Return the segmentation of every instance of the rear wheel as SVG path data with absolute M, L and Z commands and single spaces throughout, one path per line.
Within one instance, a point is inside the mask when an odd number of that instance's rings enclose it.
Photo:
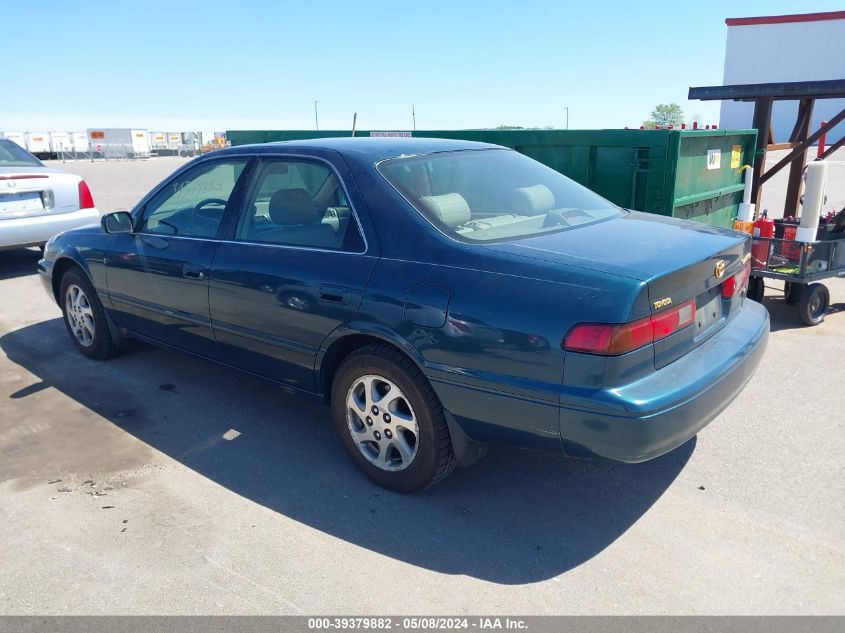
M 381 486 L 402 492 L 411 492 L 425 488 L 444 479 L 454 468 L 456 462 L 442 407 L 429 382 L 416 365 L 398 351 L 386 346 L 375 345 L 363 348 L 350 355 L 339 368 L 332 386 L 332 408 L 335 427 L 349 456 L 366 475 Z
M 801 295 L 798 306 L 799 314 L 802 321 L 805 325 L 812 326 L 817 325 L 823 321 L 826 312 L 829 305 L 829 291 L 823 284 L 815 283 L 806 287 Z
M 82 354 L 92 359 L 103 360 L 114 355 L 116 348 L 109 329 L 104 310 L 92 285 L 83 272 L 77 268 L 69 268 L 62 277 L 60 289 L 60 300 L 64 323 L 73 344 Z
M 750 277 L 747 292 L 747 297 L 759 303 L 763 300 L 765 290 L 764 279 L 761 277 L 755 277 Z

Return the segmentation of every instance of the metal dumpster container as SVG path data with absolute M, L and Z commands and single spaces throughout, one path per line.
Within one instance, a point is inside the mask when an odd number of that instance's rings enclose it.
M 456 130 L 414 131 L 409 134 L 415 137 L 431 137 L 480 141 L 512 148 L 564 174 L 617 204 L 627 208 L 702 222 L 730 228 L 742 197 L 743 177 L 739 167 L 752 161 L 756 136 L 756 130 L 664 130 Z M 227 137 L 233 145 L 351 135 L 349 131 L 266 130 L 262 131 L 227 131 Z M 409 133 L 358 131 L 357 136 Z

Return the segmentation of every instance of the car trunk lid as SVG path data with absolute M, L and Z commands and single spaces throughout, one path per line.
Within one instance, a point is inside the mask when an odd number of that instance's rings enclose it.
M 630 212 L 621 217 L 554 233 L 513 241 L 488 245 L 492 250 L 624 276 L 646 282 L 648 313 L 630 313 L 631 321 L 671 309 L 689 301 L 695 301 L 696 317 L 694 325 L 683 332 L 683 336 L 675 334 L 655 344 L 655 365 L 661 367 L 682 355 L 711 336 L 735 314 L 736 307 L 744 298 L 744 290 L 729 299 L 722 299 L 721 284 L 744 268 L 750 248 L 748 236 L 730 230 L 638 212 Z M 634 305 L 643 306 L 645 302 L 635 302 Z
M 73 198 L 74 191 L 68 175 L 60 171 L 51 169 L 34 169 L 30 167 L 5 166 L 0 173 L 0 220 L 37 216 L 57 212 L 64 212 L 75 209 L 77 200 Z M 67 181 L 67 186 L 57 187 L 58 183 Z

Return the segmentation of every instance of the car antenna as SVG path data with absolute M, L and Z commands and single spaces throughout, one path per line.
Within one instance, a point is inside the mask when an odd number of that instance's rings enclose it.
M 356 111 L 353 115 L 352 133 L 351 134 L 352 137 L 355 137 L 357 118 L 357 113 Z

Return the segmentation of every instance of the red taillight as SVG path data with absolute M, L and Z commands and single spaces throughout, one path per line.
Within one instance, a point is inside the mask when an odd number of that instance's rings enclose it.
M 640 320 L 625 324 L 580 324 L 575 326 L 564 340 L 563 347 L 568 351 L 573 351 L 605 355 L 620 355 L 637 349 L 666 337 L 692 324 L 695 319 L 695 301 L 688 301 L 680 306 Z
M 655 341 L 663 339 L 685 327 L 692 324 L 695 319 L 695 301 L 689 301 L 675 308 L 665 311 L 651 317 L 651 321 L 653 328 Z
M 721 288 L 723 299 L 730 299 L 748 283 L 751 269 L 751 264 L 749 260 L 739 272 L 723 282 Z
M 92 195 L 88 186 L 84 180 L 80 180 L 78 185 L 79 201 L 79 209 L 86 209 L 93 208 L 95 207 Z

